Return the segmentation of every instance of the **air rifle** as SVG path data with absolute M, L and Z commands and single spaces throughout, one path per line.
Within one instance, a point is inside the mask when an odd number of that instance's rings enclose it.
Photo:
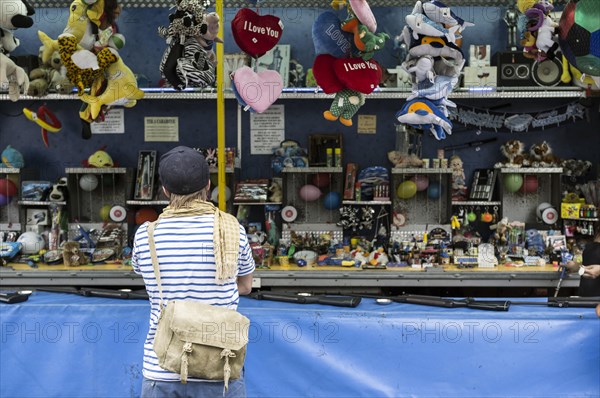
M 447 308 L 468 308 L 492 311 L 508 311 L 511 302 L 507 300 L 494 301 L 490 300 L 477 300 L 470 298 L 461 299 L 445 298 L 434 296 L 408 294 L 404 295 L 387 297 L 375 296 L 369 296 L 372 298 L 377 298 L 381 304 L 382 303 L 389 302 L 384 300 L 388 300 L 400 303 L 406 303 Z
M 573 297 L 549 297 L 547 301 L 541 301 L 537 302 L 533 301 L 519 302 L 515 301 L 511 304 L 518 305 L 543 305 L 551 307 L 558 307 L 563 308 L 567 307 L 590 308 L 594 308 L 600 304 L 600 296 L 590 297 L 583 297 L 575 296 Z
M 448 308 L 470 308 L 482 310 L 497 311 L 508 311 L 511 305 L 540 305 L 552 307 L 568 307 L 593 308 L 600 304 L 600 297 L 551 297 L 544 301 L 522 301 L 500 300 L 478 300 L 471 298 L 460 299 L 436 297 L 437 296 L 416 295 L 409 294 L 405 295 L 387 297 L 377 296 L 364 296 L 362 297 L 376 298 L 381 303 L 397 302 Z
M 314 304 L 329 305 L 341 307 L 349 307 L 353 308 L 358 306 L 361 301 L 361 297 L 339 296 L 317 295 L 285 293 L 279 293 L 264 291 L 259 291 L 250 294 L 249 297 L 258 300 L 263 300 L 278 301 L 290 303 L 305 304 Z
M 40 287 L 35 289 L 38 291 L 51 292 L 74 294 L 80 295 L 86 297 L 101 297 L 106 298 L 129 299 L 139 299 L 148 300 L 149 297 L 145 291 L 131 291 L 127 289 L 119 290 L 81 287 L 83 288 L 57 287 Z

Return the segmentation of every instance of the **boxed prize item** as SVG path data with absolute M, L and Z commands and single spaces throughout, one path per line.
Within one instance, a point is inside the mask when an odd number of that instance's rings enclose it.
M 561 218 L 579 218 L 580 215 L 581 203 L 563 203 L 565 202 L 561 203 Z

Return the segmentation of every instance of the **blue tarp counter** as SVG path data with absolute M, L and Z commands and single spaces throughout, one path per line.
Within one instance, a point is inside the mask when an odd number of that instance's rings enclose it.
M 600 321 L 591 308 L 552 308 L 544 306 L 512 306 L 508 312 L 493 312 L 462 308 L 450 309 L 397 303 L 381 306 L 367 298 L 356 308 L 287 304 L 241 298 L 239 310 L 252 320 L 246 367 L 248 397 L 395 397 L 416 396 L 441 397 L 600 397 Z M 136 397 L 140 395 L 142 376 L 142 346 L 146 335 L 149 307 L 146 301 L 95 298 L 56 293 L 34 292 L 26 303 L 0 306 L 0 397 Z

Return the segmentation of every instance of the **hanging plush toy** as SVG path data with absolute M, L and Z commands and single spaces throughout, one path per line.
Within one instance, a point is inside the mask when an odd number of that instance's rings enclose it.
M 211 59 L 212 41 L 219 41 L 214 30 L 216 26 L 218 32 L 218 16 L 212 15 L 205 21 L 205 9 L 202 2 L 195 0 L 183 0 L 178 2 L 176 12 L 169 15 L 170 24 L 166 27 L 159 27 L 158 31 L 159 35 L 166 39 L 168 46 L 163 54 L 160 64 L 160 72 L 164 79 L 175 89 L 182 90 L 188 87 L 197 87 L 202 88 L 214 85 L 216 77 L 215 61 Z
M 427 2 L 417 1 L 411 13 L 405 17 L 406 24 L 400 37 L 409 50 L 406 60 L 402 63 L 402 67 L 411 77 L 413 84 L 412 94 L 407 98 L 407 103 L 395 116 L 400 123 L 406 123 L 417 128 L 428 130 L 439 140 L 445 138 L 447 134 L 451 134 L 452 124 L 449 120 L 447 107 L 453 107 L 457 106 L 447 98 L 456 85 L 465 61 L 460 46 L 462 39 L 462 31 L 473 24 L 462 20 L 440 1 L 434 0 Z
M 138 89 L 136 79 L 133 73 L 123 62 L 121 58 L 117 58 L 116 62 L 112 63 L 106 70 L 106 82 L 102 83 L 103 90 L 92 95 L 84 94 L 81 97 L 82 101 L 90 105 L 90 117 L 95 120 L 99 115 L 103 107 L 109 107 L 115 105 L 121 105 L 127 107 L 135 107 L 136 101 L 144 97 L 144 92 Z
M 331 121 L 339 120 L 344 126 L 353 126 L 352 118 L 365 102 L 365 96 L 360 92 L 348 89 L 343 89 L 335 94 L 335 97 L 329 110 L 324 112 L 324 118 Z
M 35 12 L 33 8 L 24 0 L 0 0 L 0 89 L 4 90 L 8 89 L 9 97 L 12 101 L 17 101 L 21 93 L 26 94 L 29 84 L 29 79 L 24 69 L 17 65 L 7 55 L 20 45 L 20 41 L 13 35 L 12 31 L 18 28 L 30 28 L 33 24 L 33 20 L 31 17 Z
M 29 86 L 29 79 L 26 72 L 22 68 L 15 64 L 13 60 L 4 54 L 0 52 L 0 89 L 4 89 L 8 88 L 9 99 L 14 102 L 18 100 L 21 94 L 26 94 Z

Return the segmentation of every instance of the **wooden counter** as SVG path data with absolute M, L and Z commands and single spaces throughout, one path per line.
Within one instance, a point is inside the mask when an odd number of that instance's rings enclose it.
M 560 275 L 557 268 L 551 265 L 541 266 L 500 266 L 492 268 L 459 268 L 453 265 L 436 268 L 417 269 L 409 267 L 389 267 L 385 269 L 364 269 L 352 267 L 310 265 L 305 267 L 289 265 L 255 270 L 254 287 L 446 287 L 556 287 Z M 72 285 L 79 286 L 144 286 L 140 276 L 134 273 L 130 266 L 119 263 L 112 263 L 71 267 L 60 265 L 37 264 L 37 269 L 22 263 L 11 263 L 5 267 L 0 267 L 0 283 L 3 287 L 12 286 Z M 567 274 L 562 282 L 562 287 L 577 287 L 579 283 L 579 276 L 575 274 Z

